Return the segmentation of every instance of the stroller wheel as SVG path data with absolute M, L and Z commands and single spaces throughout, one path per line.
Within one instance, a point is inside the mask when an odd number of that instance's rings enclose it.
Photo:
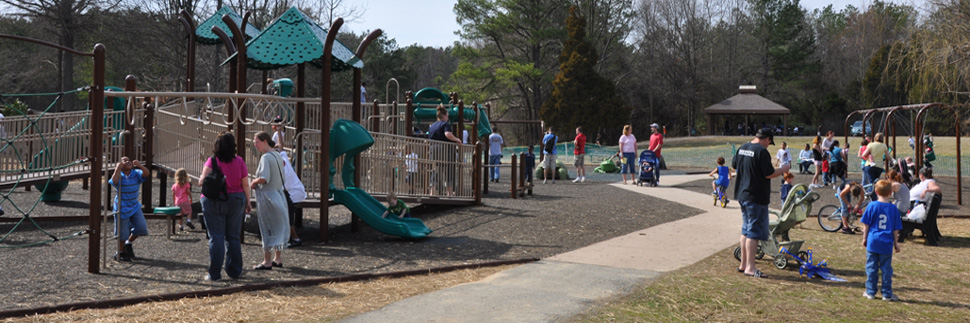
M 797 254 L 797 256 L 801 259 L 796 259 L 796 260 L 799 264 L 803 264 L 808 261 L 808 257 L 809 257 L 808 253 L 805 251 L 799 251 Z
M 734 251 L 734 256 L 736 260 L 741 261 L 741 246 L 737 247 L 736 248 Z
M 787 256 L 786 256 L 782 254 L 775 258 L 774 259 L 773 263 L 775 267 L 779 269 L 783 269 L 787 266 L 788 262 Z
M 759 243 L 755 256 L 756 259 L 759 260 L 763 259 L 765 255 L 765 253 L 762 248 L 760 244 L 761 243 Z

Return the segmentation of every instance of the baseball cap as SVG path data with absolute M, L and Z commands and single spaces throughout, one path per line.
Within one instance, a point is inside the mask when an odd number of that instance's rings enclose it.
M 770 129 L 766 128 L 760 128 L 756 134 L 756 137 L 760 139 L 765 139 L 765 138 L 769 139 L 769 141 L 770 145 L 774 145 L 773 137 L 773 133 Z
M 659 130 L 659 125 L 657 123 L 653 123 L 649 126 L 652 128 L 658 128 Z

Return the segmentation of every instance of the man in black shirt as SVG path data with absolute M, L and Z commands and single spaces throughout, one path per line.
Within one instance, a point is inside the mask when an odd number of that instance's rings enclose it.
M 759 240 L 767 240 L 769 236 L 769 231 L 768 205 L 770 201 L 771 185 L 771 179 L 781 175 L 790 169 L 790 164 L 783 164 L 777 170 L 772 167 L 771 156 L 766 147 L 774 144 L 772 130 L 764 128 L 758 131 L 752 141 L 741 146 L 732 160 L 732 166 L 737 172 L 735 184 L 735 198 L 741 205 L 743 220 L 740 242 L 741 250 L 741 265 L 738 270 L 748 276 L 760 278 L 764 277 L 763 273 L 755 267 L 755 255 Z

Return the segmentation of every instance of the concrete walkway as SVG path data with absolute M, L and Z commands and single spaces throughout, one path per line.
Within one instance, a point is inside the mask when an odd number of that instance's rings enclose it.
M 645 229 L 495 274 L 483 280 L 409 298 L 349 319 L 344 322 L 546 322 L 555 321 L 584 312 L 592 305 L 607 298 L 625 295 L 641 284 L 663 273 L 687 266 L 738 243 L 740 228 L 740 213 L 737 202 L 732 202 L 726 209 L 714 205 L 710 195 L 668 187 L 641 187 L 619 184 L 610 185 L 682 204 L 705 211 L 699 215 Z M 673 185 L 709 178 L 707 175 L 669 175 L 663 177 L 663 186 Z

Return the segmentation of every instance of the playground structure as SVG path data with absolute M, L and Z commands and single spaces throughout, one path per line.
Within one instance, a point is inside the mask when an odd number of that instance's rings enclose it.
M 320 207 L 321 239 L 328 240 L 329 205 L 341 204 L 382 232 L 412 238 L 424 237 L 431 232 L 419 219 L 382 219 L 384 205 L 378 200 L 392 192 L 405 201 L 429 204 L 480 204 L 481 192 L 477 174 L 481 153 L 477 138 L 470 144 L 435 143 L 456 151 L 458 158 L 452 162 L 430 159 L 431 144 L 428 140 L 409 137 L 401 119 L 411 118 L 416 112 L 408 98 L 408 113 L 402 116 L 397 103 L 380 104 L 375 101 L 372 111 L 363 111 L 360 102 L 330 103 L 331 52 L 342 20 L 337 19 L 326 35 L 323 57 L 319 58 L 324 82 L 321 98 L 303 98 L 302 63 L 296 98 L 244 93 L 194 92 L 138 92 L 134 76 L 127 77 L 124 91 L 105 92 L 105 47 L 99 43 L 91 53 L 80 52 L 42 41 L 7 35 L 0 37 L 43 45 L 94 59 L 94 84 L 86 88 L 90 93 L 87 111 L 42 114 L 38 116 L 6 117 L 0 125 L 9 131 L 23 129 L 18 135 L 5 138 L 0 153 L 0 186 L 12 190 L 22 185 L 53 182 L 81 178 L 90 179 L 88 229 L 83 232 L 89 235 L 88 272 L 98 273 L 105 260 L 102 247 L 111 227 L 106 227 L 111 189 L 100 179 L 106 179 L 105 167 L 111 168 L 123 155 L 139 160 L 152 171 L 168 173 L 184 167 L 193 179 L 199 178 L 205 158 L 211 154 L 212 143 L 222 131 L 235 132 L 238 153 L 254 171 L 259 153 L 250 148 L 251 134 L 258 131 L 270 131 L 276 116 L 284 116 L 283 124 L 292 138 L 286 140 L 297 172 L 305 184 L 309 197 L 300 207 Z M 484 131 L 490 131 L 479 109 L 469 109 L 454 95 L 453 109 L 462 125 L 470 116 L 473 121 L 484 120 Z M 166 205 L 165 191 L 167 176 L 159 176 L 161 191 L 157 205 L 150 201 L 153 188 L 150 182 L 142 188 L 142 202 L 146 210 Z M 230 85 L 230 89 L 246 89 L 245 60 L 234 60 Z M 241 30 L 232 19 L 222 17 L 235 37 L 225 44 L 241 49 L 234 54 L 245 55 Z M 437 177 L 443 172 L 454 172 L 457 179 L 451 194 L 434 186 L 443 185 Z M 369 43 L 381 33 L 377 30 L 366 38 L 354 55 L 361 56 Z M 359 91 L 361 64 L 350 64 L 355 73 L 355 91 Z M 112 105 L 124 105 L 107 110 L 99 108 L 107 97 Z M 27 162 L 29 154 L 44 162 Z M 24 219 L 30 219 L 30 210 L 21 210 Z M 216 35 L 227 36 L 217 27 L 212 27 Z M 406 157 L 406 151 L 415 152 L 419 158 Z M 418 165 L 413 172 L 404 167 L 408 164 Z
M 926 113 L 932 109 L 949 109 L 953 114 L 954 130 L 956 141 L 956 169 L 957 201 L 958 205 L 962 205 L 962 167 L 960 119 L 959 110 L 952 105 L 947 105 L 940 103 L 926 103 L 920 104 L 857 110 L 849 114 L 846 118 L 844 124 L 845 135 L 844 139 L 847 144 L 851 124 L 855 115 L 862 114 L 863 124 L 868 124 L 876 113 L 884 114 L 884 131 L 878 131 L 864 126 L 863 135 L 871 135 L 875 132 L 883 132 L 887 141 L 886 144 L 893 148 L 892 151 L 893 159 L 896 159 L 897 147 L 896 143 L 897 129 L 896 124 L 899 111 L 917 111 L 913 124 L 914 124 L 913 136 L 915 140 L 915 152 L 916 171 L 923 167 L 923 156 L 925 147 L 923 139 L 924 131 L 923 126 L 926 119 Z M 885 160 L 883 169 L 890 169 L 888 160 Z M 892 137 L 891 146 L 887 140 Z

